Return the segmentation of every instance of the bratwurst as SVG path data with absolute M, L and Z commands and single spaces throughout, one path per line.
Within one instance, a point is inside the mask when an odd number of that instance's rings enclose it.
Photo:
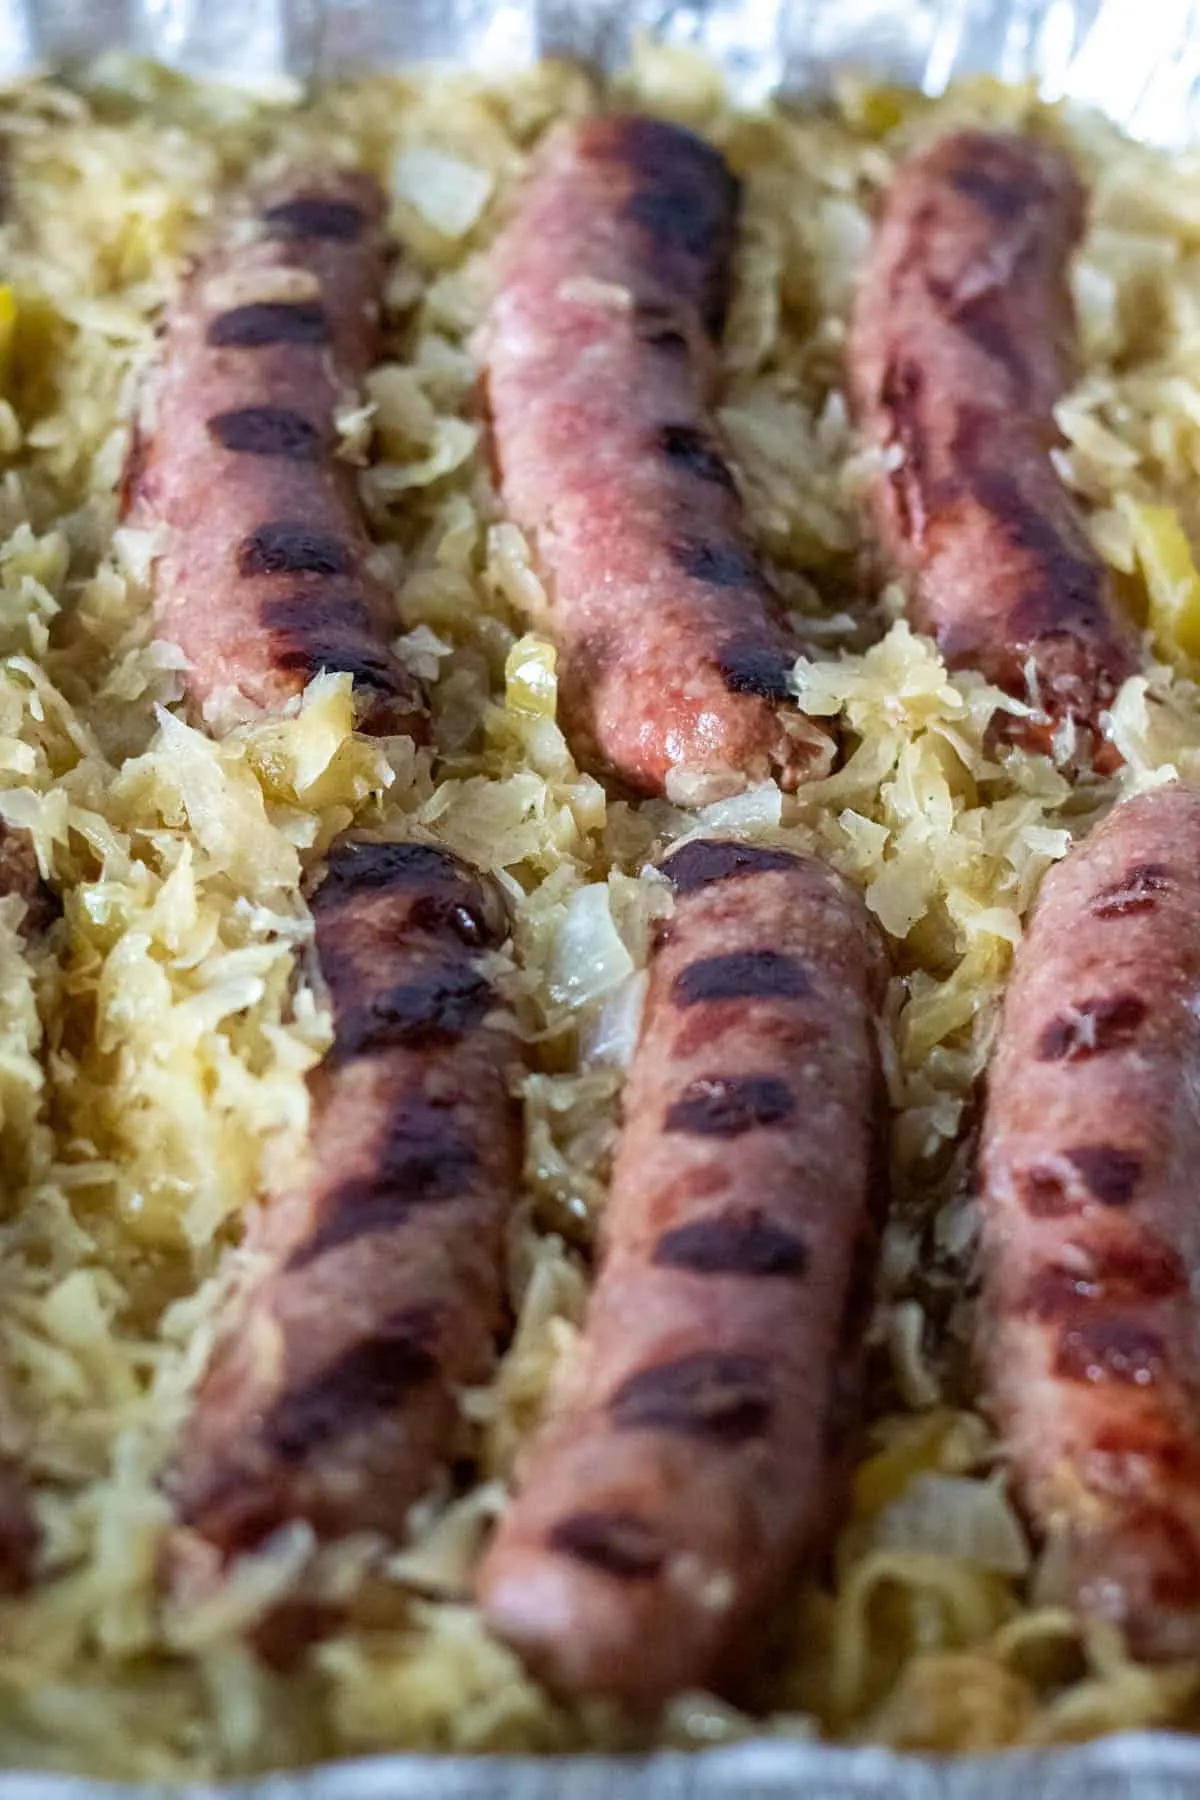
M 336 455 L 335 409 L 359 403 L 361 382 L 378 353 L 380 308 L 385 275 L 384 202 L 378 186 L 362 173 L 298 171 L 233 210 L 215 247 L 201 257 L 167 313 L 163 340 L 126 472 L 124 507 L 132 524 L 165 528 L 154 580 L 158 637 L 179 644 L 190 661 L 189 694 L 209 724 L 224 725 L 255 707 L 278 707 L 324 669 L 351 674 L 363 730 L 424 736 L 425 715 L 415 682 L 392 655 L 388 640 L 399 628 L 388 595 L 366 567 L 371 547 L 359 509 L 353 466 Z
M 1059 1540 L 1067 1587 L 1082 1611 L 1122 1626 L 1136 1654 L 1153 1659 L 1200 1655 L 1200 1344 L 1195 1307 L 1200 1231 L 1195 1189 L 1200 1160 L 1200 794 L 1172 785 L 1124 803 L 1048 876 L 1014 968 L 989 1086 L 981 1159 L 985 1312 L 982 1345 L 990 1389 L 1021 1495 L 1038 1526 Z
M 788 675 L 798 653 L 778 623 L 774 601 L 750 548 L 734 481 L 716 438 L 710 405 L 739 202 L 739 185 L 717 152 L 685 130 L 651 118 L 600 117 L 553 133 L 519 209 L 493 253 L 494 295 L 485 334 L 487 388 L 505 509 L 531 537 L 551 594 L 550 623 L 560 649 L 562 717 L 582 756 L 638 791 L 688 801 L 711 799 L 772 775 L 788 786 L 827 772 L 833 755 L 829 736 L 788 704 Z
M 456 1448 L 458 1387 L 487 1379 L 504 1320 L 504 1233 L 521 1161 L 519 1118 L 505 1079 L 515 1054 L 513 1027 L 481 961 L 507 938 L 507 909 L 495 884 L 438 847 L 342 840 L 313 896 L 317 954 L 332 1005 L 336 1040 L 312 1078 L 313 1119 L 306 1156 L 291 1182 L 273 1195 L 247 1237 L 249 1279 L 222 1331 L 166 1484 L 184 1526 L 175 1573 L 185 1588 L 290 1520 L 307 1520 L 322 1538 L 363 1529 L 402 1536 L 406 1514 Z
M 1099 766 L 1111 766 L 1116 754 L 1100 737 L 1099 715 L 1137 664 L 1133 635 L 1117 616 L 1108 578 L 1050 458 L 1058 437 L 1052 411 L 1071 379 L 1073 319 L 1067 280 L 1069 258 L 1082 233 L 1085 201 L 1067 158 L 1046 145 L 1016 136 L 965 130 L 943 138 L 900 168 L 887 193 L 874 247 L 861 280 L 849 341 L 849 377 L 863 434 L 882 457 L 872 500 L 885 555 L 911 581 L 911 617 L 936 640 L 951 667 L 974 667 L 1005 692 L 1036 707 L 1035 716 L 1011 721 L 1006 734 L 1032 749 L 1047 750 L 1061 725 L 1072 724 Z
M 685 1688 L 727 1688 L 742 1677 L 773 1599 L 835 1526 L 839 1481 L 852 1432 L 881 1182 L 883 1100 L 878 1025 L 886 969 L 880 940 L 859 896 L 823 864 L 780 850 L 698 839 L 667 861 L 676 907 L 654 957 L 644 1025 L 625 1094 L 625 1119 L 604 1220 L 601 1270 L 589 1306 L 579 1357 L 520 1472 L 517 1492 L 481 1568 L 480 1593 L 487 1620 L 554 1688 L 615 1699 L 644 1714 Z

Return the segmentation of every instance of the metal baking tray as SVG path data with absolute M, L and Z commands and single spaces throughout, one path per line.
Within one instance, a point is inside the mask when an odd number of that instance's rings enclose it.
M 1069 98 L 1099 106 L 1135 136 L 1170 147 L 1200 139 L 1200 0 L 0 0 L 0 81 L 124 47 L 202 78 L 251 82 L 304 81 L 343 69 L 437 60 L 499 72 L 550 55 L 567 55 L 610 69 L 626 60 L 636 31 L 700 48 L 722 66 L 738 98 L 819 93 L 840 69 L 855 68 L 935 94 L 960 75 L 983 73 L 1009 81 L 1035 79 L 1047 99 Z M 378 1756 L 227 1784 L 137 1785 L 16 1771 L 0 1773 L 0 1800 L 124 1800 L 169 1794 L 181 1800 L 778 1800 L 1128 1800 L 1178 1800 L 1200 1794 L 1200 1739 L 1165 1733 L 1122 1734 L 1083 1747 L 951 1760 L 765 1739 L 705 1753 L 664 1752 L 642 1758 Z

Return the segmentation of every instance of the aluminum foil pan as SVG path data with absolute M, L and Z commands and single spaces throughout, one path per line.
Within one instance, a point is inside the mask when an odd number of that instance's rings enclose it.
M 1167 146 L 1185 143 L 1200 127 L 1200 0 L 235 0 L 0 0 L 0 78 L 124 45 L 201 77 L 248 81 L 299 79 L 341 67 L 440 59 L 498 71 L 550 54 L 566 54 L 613 67 L 625 58 L 635 28 L 702 47 L 722 65 L 742 97 L 818 89 L 838 67 L 857 66 L 935 93 L 961 74 L 984 72 L 1011 81 L 1035 77 L 1049 98 L 1070 97 L 1100 106 L 1134 134 Z
M 702 48 L 722 66 L 740 98 L 819 92 L 839 69 L 856 68 L 936 94 L 965 73 L 989 73 L 1009 82 L 1035 78 L 1045 95 L 1098 105 L 1134 135 L 1172 148 L 1200 138 L 1200 0 L 0 0 L 0 80 L 126 47 L 200 77 L 249 83 L 302 82 L 343 68 L 450 60 L 497 73 L 547 55 L 566 55 L 611 68 L 627 58 L 635 29 Z M 950 1760 L 764 1740 L 702 1754 L 661 1753 L 649 1758 L 444 1758 L 410 1755 L 383 1756 L 230 1784 L 126 1785 L 44 1774 L 0 1773 L 1 1800 L 368 1800 L 776 1800 L 803 1795 L 805 1800 L 1200 1800 L 1200 1738 L 1139 1732 L 1075 1749 Z

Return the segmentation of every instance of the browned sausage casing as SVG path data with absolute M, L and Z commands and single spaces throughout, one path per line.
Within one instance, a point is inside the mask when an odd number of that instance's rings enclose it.
M 378 321 L 385 271 L 382 193 L 366 175 L 335 170 L 294 174 L 234 214 L 217 246 L 200 260 L 168 312 L 161 353 L 127 472 L 125 503 L 134 524 L 166 527 L 156 571 L 156 617 L 159 637 L 179 644 L 190 660 L 189 692 L 209 722 L 224 722 L 251 704 L 270 708 L 288 700 L 322 669 L 352 674 L 363 730 L 424 735 L 424 718 L 415 683 L 390 652 L 388 640 L 398 629 L 387 594 L 365 569 L 371 547 L 359 509 L 353 466 L 335 455 L 335 408 L 359 399 L 360 384 L 378 351 Z
M 480 1594 L 488 1621 L 551 1685 L 650 1712 L 679 1690 L 728 1687 L 743 1679 L 756 1633 L 802 1559 L 828 1537 L 855 1400 L 864 1299 L 869 1297 L 882 1106 L 877 1017 L 885 971 L 880 941 L 858 895 L 822 864 L 783 851 L 696 840 L 666 863 L 676 889 L 675 910 L 653 964 L 643 1031 L 626 1090 L 625 1117 L 605 1219 L 602 1268 L 589 1307 L 579 1358 L 519 1473 L 519 1487 L 481 1569 Z
M 861 281 L 849 344 L 850 377 L 862 430 L 889 461 L 874 488 L 875 513 L 886 553 L 911 580 L 912 620 L 935 638 L 951 666 L 976 668 L 1001 689 L 1042 708 L 1042 717 L 1012 725 L 1007 735 L 1043 751 L 1067 719 L 1086 732 L 1100 764 L 1111 763 L 1114 752 L 1097 740 L 1099 714 L 1137 664 L 1132 636 L 1118 620 L 1106 573 L 1049 458 L 1058 439 L 1052 411 L 1071 379 L 1074 322 L 1067 280 L 1069 258 L 1082 232 L 1085 201 L 1066 157 L 1044 144 L 1014 136 L 963 131 L 944 138 L 900 168 L 888 191 L 873 250 Z
M 1153 1658 L 1200 1655 L 1200 1347 L 1194 1291 L 1200 1257 L 1200 863 L 1200 795 L 1173 785 L 1125 803 L 1048 877 L 1015 966 L 989 1086 L 982 1152 L 986 1312 L 982 1344 L 992 1395 L 1019 1488 L 1037 1525 L 1062 1536 L 1068 1583 L 1082 1610 L 1123 1626 L 1137 1654 Z
M 235 1303 L 200 1388 L 167 1487 L 190 1534 L 178 1566 L 185 1582 L 205 1559 L 194 1540 L 208 1541 L 213 1564 L 255 1545 L 287 1520 L 307 1519 L 321 1537 L 368 1529 L 401 1535 L 408 1510 L 456 1447 L 457 1387 L 487 1379 L 505 1317 L 502 1243 L 520 1163 L 519 1122 L 505 1084 L 514 1038 L 478 959 L 507 936 L 506 908 L 495 884 L 436 847 L 347 841 L 335 849 L 313 901 L 318 956 L 332 1002 L 336 1041 L 312 1079 L 313 1116 L 307 1165 L 291 1189 L 273 1195 L 247 1243 L 261 1268 Z
M 773 598 L 749 548 L 733 479 L 714 436 L 710 399 L 738 209 L 738 184 L 718 154 L 688 132 L 655 119 L 629 116 L 598 118 L 557 131 L 548 142 L 519 211 L 494 252 L 495 293 L 486 335 L 487 382 L 505 506 L 532 538 L 551 592 L 551 623 L 560 648 L 563 718 L 581 753 L 639 791 L 706 799 L 774 774 L 788 786 L 828 770 L 833 748 L 825 731 L 787 706 L 787 677 L 797 653 L 777 623 Z
M 0 1593 L 22 1589 L 30 1579 L 40 1538 L 24 1473 L 18 1458 L 0 1452 Z M 34 847 L 26 832 L 13 829 L 0 820 L 0 898 L 16 895 L 24 902 L 23 932 L 36 935 L 46 931 L 57 915 L 57 900 L 40 879 Z

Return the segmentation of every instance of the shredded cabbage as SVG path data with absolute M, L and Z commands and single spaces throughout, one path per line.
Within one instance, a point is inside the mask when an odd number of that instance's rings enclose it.
M 884 1027 L 896 1201 L 883 1243 L 866 1432 L 830 1580 L 797 1594 L 779 1711 L 765 1728 L 950 1751 L 1048 1742 L 1187 1717 L 1195 1675 L 1143 1669 L 1049 1603 L 972 1394 L 968 1149 L 1003 982 L 1043 873 L 1119 792 L 1200 773 L 1196 557 L 1200 542 L 1200 286 L 1194 173 L 1080 112 L 1039 108 L 1028 90 L 971 81 L 940 101 L 858 81 L 820 113 L 735 108 L 694 50 L 644 42 L 610 93 L 556 63 L 489 79 L 458 73 L 337 83 L 307 102 L 206 89 L 129 58 L 109 59 L 72 88 L 37 80 L 5 103 L 11 181 L 0 327 L 0 819 L 29 833 L 64 915 L 43 944 L 22 941 L 16 901 L 0 901 L 0 1448 L 18 1450 L 33 1476 L 46 1549 L 35 1592 L 0 1602 L 0 1726 L 8 1759 L 151 1781 L 215 1777 L 392 1747 L 518 1751 L 620 1745 L 611 1722 L 555 1704 L 484 1631 L 468 1599 L 471 1564 L 523 1446 L 573 1362 L 654 931 L 671 898 L 653 866 L 670 846 L 704 830 L 816 850 L 860 885 L 896 956 Z M 513 1337 L 493 1383 L 463 1396 L 464 1440 L 481 1478 L 465 1496 L 429 1495 L 403 1547 L 354 1540 L 317 1551 L 305 1531 L 284 1532 L 196 1606 L 163 1606 L 154 1579 L 169 1514 L 157 1478 L 205 1360 L 231 1276 L 221 1254 L 305 1139 L 309 1074 L 331 1041 L 300 878 L 338 833 L 353 826 L 443 842 L 497 876 L 513 907 L 514 1004 L 529 1048 L 522 1199 L 510 1233 Z M 560 723 L 550 603 L 532 543 L 502 514 L 480 425 L 477 385 L 485 251 L 544 128 L 602 102 L 649 106 L 712 137 L 742 177 L 746 200 L 716 402 L 752 535 L 804 646 L 792 683 L 801 705 L 837 724 L 847 753 L 831 776 L 793 797 L 772 785 L 629 804 L 577 765 Z M 879 467 L 855 448 L 840 366 L 846 315 L 878 192 L 906 148 L 947 124 L 1031 122 L 1075 151 L 1092 186 L 1091 225 L 1075 274 L 1084 377 L 1059 408 L 1061 475 L 1085 502 L 1092 538 L 1156 655 L 1114 700 L 1109 728 L 1127 763 L 1120 781 L 1073 783 L 1047 758 L 993 748 L 987 731 L 1001 697 L 905 626 L 901 591 L 864 592 L 863 494 Z M 385 358 L 337 422 L 377 543 L 371 567 L 394 598 L 397 651 L 431 688 L 433 749 L 355 736 L 346 678 L 323 676 L 279 718 L 230 717 L 216 742 L 188 721 L 179 655 L 153 643 L 149 604 L 159 537 L 116 527 L 114 497 L 156 316 L 227 184 L 273 155 L 361 160 L 389 184 L 402 253 L 389 279 Z M 246 1634 L 286 1597 L 337 1601 L 346 1620 L 285 1680 L 255 1658 Z M 699 1746 L 763 1728 L 706 1696 L 684 1696 L 663 1723 L 663 1741 Z

